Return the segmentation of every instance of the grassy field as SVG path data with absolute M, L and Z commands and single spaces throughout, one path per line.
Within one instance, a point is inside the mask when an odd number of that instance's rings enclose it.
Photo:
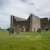
M 50 50 L 50 31 L 44 32 L 46 31 L 40 32 L 42 33 L 34 32 L 20 32 L 19 34 L 17 33 L 14 35 L 10 35 L 9 37 L 9 33 L 5 31 L 0 31 L 0 50 Z

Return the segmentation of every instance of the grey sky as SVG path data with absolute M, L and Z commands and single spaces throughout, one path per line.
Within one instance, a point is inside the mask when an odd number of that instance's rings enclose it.
M 19 17 L 26 18 L 28 17 L 30 13 L 32 13 L 40 17 L 46 17 L 44 16 L 49 17 L 50 15 L 50 0 L 0 0 L 0 26 L 4 26 L 5 27 L 9 26 L 10 22 L 10 15 L 12 14 Z

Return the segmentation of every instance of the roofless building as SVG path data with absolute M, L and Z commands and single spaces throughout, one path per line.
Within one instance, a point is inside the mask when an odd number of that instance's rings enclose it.
M 40 27 L 40 18 L 37 16 L 35 16 L 31 14 L 28 18 L 29 19 L 26 19 L 18 17 L 12 15 L 11 18 L 10 26 L 12 29 L 13 27 L 15 31 L 18 32 L 33 32 L 31 31 L 35 32 L 34 31 L 36 32 Z
M 26 19 L 18 17 L 11 15 L 11 19 L 10 26 L 12 28 L 14 28 L 15 32 L 33 32 L 31 31 L 35 32 L 33 31 L 37 32 L 38 29 L 41 28 L 43 29 L 48 28 L 48 18 L 41 18 L 32 14 L 30 14 L 30 16 Z

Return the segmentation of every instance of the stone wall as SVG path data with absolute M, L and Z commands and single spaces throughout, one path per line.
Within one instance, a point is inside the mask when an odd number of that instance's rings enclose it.
M 40 18 L 36 16 L 33 16 L 32 19 L 32 31 L 38 32 L 37 31 L 40 27 Z
M 44 29 L 48 27 L 48 18 L 40 18 L 41 29 Z

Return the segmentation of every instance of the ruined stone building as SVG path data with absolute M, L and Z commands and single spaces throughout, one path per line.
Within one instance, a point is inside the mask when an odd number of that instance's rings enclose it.
M 40 18 L 41 29 L 49 28 L 48 27 L 49 22 L 48 18 Z
M 10 21 L 11 19 L 10 24 L 10 26 L 12 29 L 13 27 L 16 32 L 30 32 L 28 31 L 33 32 L 31 31 L 35 32 L 34 31 L 36 32 L 40 27 L 42 30 L 48 28 L 50 29 L 50 17 L 48 21 L 48 18 L 41 18 L 37 16 L 35 16 L 31 14 L 27 19 L 22 18 L 18 17 L 12 15 Z
M 31 31 L 29 32 L 33 31 L 37 31 L 40 27 L 40 18 L 37 16 L 35 16 L 31 14 L 28 18 L 29 19 L 25 19 L 17 17 L 12 15 L 11 18 L 10 26 L 12 29 L 13 27 L 15 31 L 18 32 L 27 32 Z

